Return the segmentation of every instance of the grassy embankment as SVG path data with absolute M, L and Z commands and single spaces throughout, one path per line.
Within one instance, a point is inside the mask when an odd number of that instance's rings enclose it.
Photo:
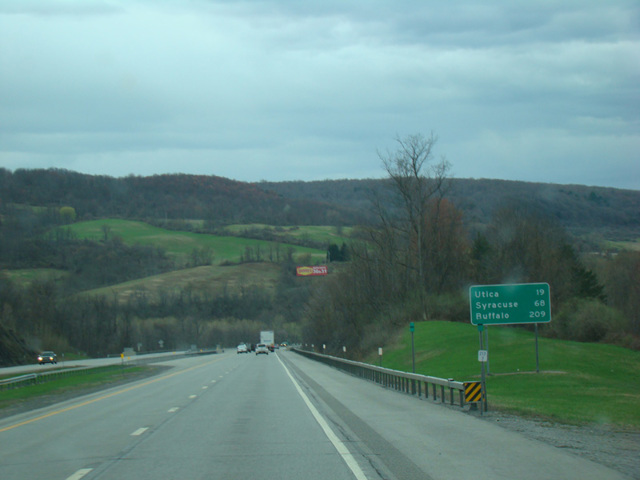
M 536 374 L 535 339 L 534 333 L 518 328 L 491 326 L 489 330 L 489 372 L 487 387 L 489 408 L 530 416 L 535 416 L 570 424 L 600 423 L 636 430 L 640 429 L 640 352 L 609 345 L 581 343 L 543 338 L 539 338 L 540 373 Z M 469 324 L 442 322 L 419 322 L 415 329 L 416 372 L 443 378 L 453 378 L 460 381 L 478 381 L 481 368 L 477 358 L 479 339 L 477 328 Z M 385 347 L 382 366 L 405 371 L 412 371 L 411 338 L 407 327 L 396 345 Z M 378 365 L 378 356 L 374 354 L 368 360 Z

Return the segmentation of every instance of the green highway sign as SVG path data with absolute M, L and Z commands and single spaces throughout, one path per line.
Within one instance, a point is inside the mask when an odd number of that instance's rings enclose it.
M 471 286 L 469 290 L 471 324 L 478 325 L 537 323 L 551 322 L 550 297 L 550 286 L 546 283 L 530 283 L 526 284 L 483 285 Z

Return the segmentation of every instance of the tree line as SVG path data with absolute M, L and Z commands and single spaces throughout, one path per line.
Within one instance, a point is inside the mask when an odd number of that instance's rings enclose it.
M 83 174 L 60 169 L 19 169 L 11 171 L 0 167 L 0 205 L 17 204 L 59 208 L 63 206 L 73 207 L 81 220 L 113 216 L 154 222 L 168 228 L 194 228 L 184 219 L 201 219 L 206 232 L 214 233 L 215 229 L 231 223 L 264 223 L 272 225 L 368 225 L 377 219 L 370 208 L 370 192 L 389 182 L 390 178 L 248 183 L 212 176 L 178 174 L 174 175 L 134 176 L 119 178 Z M 581 236 L 585 248 L 596 249 L 604 239 L 633 240 L 640 236 L 640 191 L 578 185 L 561 185 L 486 179 L 467 179 L 449 178 L 448 200 L 462 212 L 465 228 L 474 234 L 488 225 L 494 213 L 515 199 L 527 197 L 528 204 L 544 215 L 555 219 L 571 234 Z
M 209 231 L 220 226 L 235 223 L 268 223 L 274 225 L 351 225 L 359 223 L 364 219 L 361 211 L 336 204 L 308 199 L 287 199 L 271 191 L 267 191 L 254 184 L 213 176 L 176 174 L 172 175 L 156 175 L 145 177 L 131 175 L 123 178 L 87 175 L 60 169 L 18 169 L 13 172 L 0 167 L 0 205 L 24 205 L 59 208 L 65 206 L 73 207 L 79 219 L 85 220 L 113 216 L 124 218 L 172 222 L 176 220 L 193 219 L 202 220 Z
M 551 285 L 553 321 L 542 329 L 545 335 L 584 341 L 608 341 L 635 348 L 640 346 L 640 252 L 627 252 L 586 255 L 556 217 L 542 203 L 513 199 L 495 207 L 485 222 L 473 222 L 455 200 L 456 183 L 450 178 L 447 159 L 434 160 L 435 136 L 414 135 L 398 139 L 398 150 L 380 154 L 388 179 L 367 183 L 367 213 L 352 218 L 365 219 L 349 245 L 329 245 L 327 261 L 332 261 L 331 275 L 309 282 L 295 277 L 291 251 L 245 250 L 242 262 L 272 262 L 281 265 L 275 295 L 258 285 L 245 285 L 240 291 L 204 292 L 187 287 L 179 291 L 161 291 L 156 299 L 141 291 L 124 300 L 107 295 L 87 296 L 84 291 L 178 268 L 162 249 L 126 245 L 107 231 L 100 242 L 76 239 L 64 225 L 78 219 L 109 212 L 130 215 L 153 215 L 151 220 L 183 228 L 195 214 L 204 214 L 197 205 L 212 209 L 222 206 L 213 199 L 228 194 L 230 204 L 247 193 L 242 185 L 232 182 L 215 194 L 213 183 L 196 194 L 208 178 L 185 176 L 130 177 L 118 180 L 59 171 L 0 171 L 0 267 L 4 269 L 51 268 L 64 274 L 22 285 L 12 281 L 0 271 L 0 325 L 30 342 L 62 351 L 72 348 L 93 355 L 118 352 L 127 346 L 151 350 L 220 344 L 227 345 L 252 339 L 262 327 L 276 330 L 278 338 L 326 345 L 336 351 L 347 345 L 350 352 L 367 352 L 388 340 L 396 330 L 409 322 L 434 319 L 468 321 L 468 285 L 479 284 L 545 282 Z M 283 222 L 302 217 L 304 210 L 285 207 L 298 204 L 277 194 L 264 194 L 278 200 L 256 217 L 244 217 L 243 202 L 205 218 L 205 227 L 214 231 L 225 221 L 254 218 L 277 223 L 268 217 L 269 208 L 297 213 L 276 217 Z M 311 218 L 333 219 L 337 224 L 350 218 L 352 210 L 324 206 Z M 212 252 L 203 249 L 192 251 L 190 266 L 211 264 Z M 122 198 L 135 187 L 145 193 L 128 207 Z M 588 201 L 611 206 L 612 198 L 597 194 Z M 265 193 L 251 186 L 250 203 Z
M 34 349 L 50 348 L 62 352 L 77 351 L 92 355 L 103 355 L 121 352 L 124 347 L 138 346 L 145 350 L 185 348 L 192 345 L 205 346 L 228 345 L 242 341 L 251 342 L 265 325 L 277 330 L 281 338 L 290 337 L 292 341 L 300 338 L 299 318 L 308 294 L 305 286 L 296 282 L 292 249 L 272 252 L 250 249 L 244 253 L 241 262 L 270 262 L 279 264 L 282 269 L 275 296 L 261 285 L 243 285 L 239 291 L 224 290 L 218 293 L 204 291 L 189 285 L 178 290 L 160 291 L 156 297 L 140 290 L 124 300 L 109 294 L 88 294 L 87 291 L 182 268 L 163 249 L 142 245 L 128 245 L 105 229 L 103 239 L 96 241 L 76 238 L 64 225 L 69 222 L 68 211 L 51 208 L 31 208 L 3 205 L 0 211 L 0 323 L 4 338 L 22 338 Z M 50 269 L 51 277 L 41 276 L 27 283 L 12 281 L 4 271 L 17 269 Z M 189 267 L 212 264 L 212 253 L 206 249 L 194 249 L 189 257 Z
M 161 290 L 153 295 L 143 291 L 136 291 L 124 299 L 115 295 L 103 294 L 69 293 L 68 285 L 58 279 L 35 280 L 24 286 L 9 279 L 4 273 L 0 272 L 0 325 L 6 330 L 23 338 L 35 349 L 53 349 L 59 352 L 80 352 L 93 356 L 103 356 L 120 352 L 127 346 L 144 352 L 149 351 L 186 349 L 193 345 L 201 347 L 231 346 L 241 342 L 255 342 L 260 330 L 266 328 L 276 330 L 278 337 L 292 342 L 300 339 L 301 329 L 299 321 L 309 293 L 307 286 L 295 279 L 292 265 L 283 266 L 275 294 L 262 285 L 245 285 L 237 290 L 224 289 L 220 292 L 202 291 L 188 285 L 178 290 Z

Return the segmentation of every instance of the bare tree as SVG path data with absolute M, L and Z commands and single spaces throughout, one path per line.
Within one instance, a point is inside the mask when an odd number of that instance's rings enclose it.
M 407 273 L 406 281 L 410 284 L 417 282 L 422 305 L 425 312 L 424 298 L 426 279 L 426 256 L 429 250 L 425 246 L 425 226 L 427 218 L 433 223 L 438 224 L 441 201 L 450 186 L 449 170 L 451 164 L 443 157 L 439 161 L 434 158 L 434 147 L 438 138 L 432 133 L 427 137 L 417 133 L 402 138 L 396 137 L 398 148 L 395 152 L 378 153 L 384 167 L 389 177 L 391 189 L 391 208 L 379 198 L 374 203 L 374 208 L 379 219 L 381 230 L 372 236 L 385 255 L 393 256 L 393 261 L 403 266 Z

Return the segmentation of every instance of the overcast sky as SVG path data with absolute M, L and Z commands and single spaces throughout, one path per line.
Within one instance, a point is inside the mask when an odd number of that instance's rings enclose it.
M 268 181 L 376 178 L 385 177 L 378 152 L 395 151 L 395 139 L 416 133 L 437 135 L 436 158 L 447 157 L 454 177 L 506 179 L 640 189 L 640 4 L 639 0 L 413 1 L 391 0 L 283 0 L 245 1 L 189 0 L 0 0 L 0 166 L 8 169 L 52 167 L 115 177 L 167 173 L 211 174 L 244 181 Z

